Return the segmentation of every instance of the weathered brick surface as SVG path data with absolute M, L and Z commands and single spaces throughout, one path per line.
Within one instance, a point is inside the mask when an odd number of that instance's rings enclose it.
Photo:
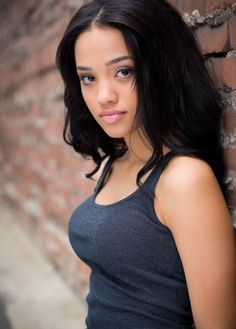
M 228 134 L 234 135 L 236 132 L 236 111 L 231 111 L 233 112 L 228 112 L 224 114 L 223 120 L 224 124 L 224 128 L 225 128 Z M 236 162 L 235 160 L 235 164 L 236 166 Z
M 206 13 L 205 12 L 205 0 L 195 0 L 191 1 L 181 0 L 177 0 L 172 4 L 182 13 L 191 13 L 196 10 L 197 10 L 202 14 Z
M 208 25 L 204 25 L 198 28 L 195 34 L 197 39 L 201 46 L 202 51 L 204 54 L 225 52 L 230 50 L 229 33 L 229 27 L 228 22 L 225 22 L 225 23 L 218 27 L 213 28 Z
M 205 12 L 210 12 L 220 8 L 224 8 L 223 9 L 227 6 L 231 5 L 236 2 L 233 0 L 206 0 L 205 3 Z
M 229 25 L 229 34 L 230 46 L 233 50 L 234 49 L 236 48 L 236 15 L 234 15 L 230 18 Z
M 84 173 L 92 168 L 92 163 L 86 162 L 72 151 L 62 140 L 62 133 L 64 113 L 62 82 L 55 68 L 55 54 L 57 45 L 69 18 L 82 1 L 52 0 L 23 0 L 21 1 L 7 1 L 1 5 L 0 16 L 0 40 L 1 44 L 0 57 L 0 100 L 1 104 L 0 121 L 0 198 L 13 209 L 34 240 L 62 273 L 72 286 L 85 293 L 89 270 L 72 252 L 66 234 L 68 219 L 72 211 L 93 189 L 92 183 L 84 178 Z M 204 53 L 210 55 L 222 93 L 226 109 L 223 122 L 225 138 L 224 145 L 229 172 L 231 201 L 232 210 L 236 208 L 236 114 L 236 57 L 235 53 L 236 35 L 236 2 L 219 0 L 211 1 L 201 0 L 171 0 L 194 30 Z
M 236 196 L 236 146 L 235 148 L 236 145 L 234 145 L 234 148 L 228 149 L 224 152 L 226 152 L 226 157 L 229 177 L 228 180 L 229 187 L 228 185 L 229 190 L 229 194 L 228 203 L 231 213 L 234 214 L 234 218 L 232 219 L 236 220 L 235 219 L 236 210 L 235 212 Z
M 93 186 L 86 180 L 82 179 L 82 173 L 90 168 L 82 159 L 67 148 L 62 139 L 62 132 L 64 113 L 64 106 L 62 102 L 62 84 L 58 73 L 55 69 L 55 54 L 58 43 L 66 24 L 74 9 L 68 1 L 33 1 L 23 0 L 19 2 L 9 2 L 1 7 L 0 18 L 0 38 L 1 42 L 0 63 L 0 92 L 1 102 L 0 125 L 0 146 L 1 150 L 0 167 L 1 199 L 17 212 L 17 216 L 25 226 L 33 238 L 69 281 L 81 290 L 85 290 L 88 271 L 85 266 L 76 260 L 66 237 L 67 223 L 72 210 L 76 206 L 91 192 Z
M 188 0 L 190 1 L 184 0 L 169 0 L 169 2 L 177 8 L 182 14 L 186 13 L 190 14 L 194 12 L 194 11 L 198 11 L 200 15 L 203 15 L 210 14 L 215 11 L 220 9 L 224 9 L 227 7 L 231 7 L 236 2 L 233 0 Z
M 231 57 L 233 58 L 215 58 L 211 60 L 214 70 L 216 74 L 219 87 L 226 88 L 228 88 L 234 90 L 236 89 L 236 57 Z

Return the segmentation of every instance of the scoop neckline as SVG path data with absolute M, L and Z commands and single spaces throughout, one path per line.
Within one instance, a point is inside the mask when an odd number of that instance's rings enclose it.
M 111 203 L 107 204 L 97 204 L 95 200 L 97 195 L 96 192 L 93 192 L 92 199 L 93 199 L 93 203 L 96 207 L 103 208 L 112 207 L 117 205 L 121 203 L 126 201 L 126 200 L 130 199 L 136 194 L 140 191 L 147 181 L 152 173 L 153 173 L 153 170 L 147 178 L 142 185 L 143 186 L 138 186 L 137 189 L 132 192 L 132 193 L 125 197 L 121 199 Z
M 114 202 L 107 204 L 100 204 L 95 201 L 97 195 L 96 190 L 94 191 L 92 195 L 92 199 L 94 206 L 98 207 L 99 208 L 106 208 L 115 206 L 126 201 L 130 199 L 140 192 L 141 189 L 145 187 L 145 186 L 149 181 L 157 170 L 162 162 L 165 161 L 163 160 L 173 152 L 171 151 L 167 153 L 160 159 L 160 160 L 158 164 L 155 166 L 141 186 L 138 186 L 136 190 L 135 190 L 130 194 L 123 198 Z

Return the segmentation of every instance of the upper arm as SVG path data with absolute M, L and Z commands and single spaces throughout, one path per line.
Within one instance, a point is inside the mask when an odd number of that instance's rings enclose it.
M 167 168 L 161 183 L 161 195 L 158 199 L 161 206 L 163 220 L 172 232 L 179 253 L 183 264 L 188 287 L 193 314 L 197 329 L 236 329 L 236 279 L 235 256 L 235 245 L 232 224 L 226 204 L 216 179 L 211 169 L 205 162 L 194 158 L 180 157 L 182 158 L 172 160 L 173 164 L 170 163 L 170 168 Z

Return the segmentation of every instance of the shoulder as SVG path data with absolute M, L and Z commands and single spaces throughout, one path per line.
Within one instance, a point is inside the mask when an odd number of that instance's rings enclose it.
M 202 183 L 208 183 L 212 182 L 216 183 L 216 179 L 214 174 L 210 166 L 204 161 L 200 159 L 195 157 L 185 156 L 175 156 L 170 162 L 166 168 L 161 176 L 160 181 L 162 183 L 162 187 L 169 190 L 170 188 L 174 193 L 176 188 L 180 191 L 188 191 L 189 188 L 197 187 L 201 188 Z
M 217 202 L 223 207 L 225 206 L 225 202 L 216 178 L 210 166 L 204 161 L 195 157 L 185 156 L 175 156 L 166 167 L 161 176 L 156 188 L 157 205 L 160 209 L 163 221 L 168 227 L 174 225 L 173 218 L 178 214 L 183 218 L 185 211 L 190 212 L 197 211 L 200 216 L 200 211 L 203 207 Z
M 224 323 L 225 314 L 228 314 L 228 320 L 232 322 L 235 317 L 235 245 L 232 224 L 226 204 L 217 181 L 211 168 L 206 162 L 192 157 L 178 156 L 171 160 L 163 172 L 157 185 L 156 191 L 158 208 L 163 222 L 171 231 L 179 254 L 183 265 L 189 292 L 192 309 L 196 325 L 200 327 L 208 328 L 211 323 L 215 323 L 217 328 L 217 323 Z M 227 303 L 222 310 L 222 300 L 226 300 Z M 215 318 L 216 310 L 219 317 Z M 234 328 L 228 325 L 227 328 Z

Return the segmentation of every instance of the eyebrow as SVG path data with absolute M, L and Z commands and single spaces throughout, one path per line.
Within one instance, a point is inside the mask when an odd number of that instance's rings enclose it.
M 124 60 L 128 59 L 132 59 L 132 57 L 127 55 L 126 56 L 122 56 L 112 59 L 105 63 L 106 66 L 109 66 L 113 64 L 118 63 Z M 88 71 L 92 70 L 92 67 L 86 66 L 81 66 L 79 65 L 75 68 L 78 70 L 84 71 Z

